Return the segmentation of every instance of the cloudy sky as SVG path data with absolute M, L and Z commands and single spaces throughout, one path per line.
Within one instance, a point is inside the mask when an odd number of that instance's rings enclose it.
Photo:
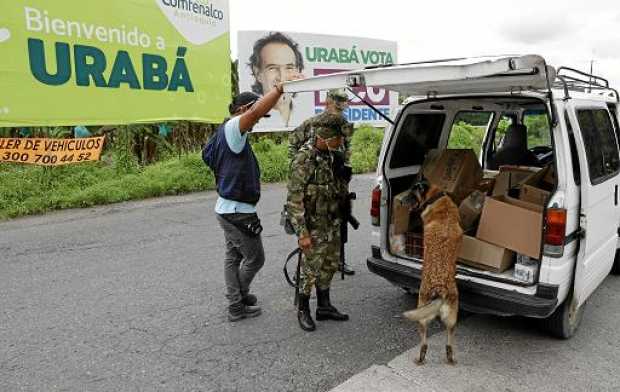
M 552 66 L 564 65 L 586 70 L 590 68 L 590 60 L 594 60 L 594 73 L 609 79 L 613 86 L 620 89 L 620 0 L 598 0 L 496 1 L 478 0 L 458 1 L 348 0 L 230 0 L 232 51 L 236 59 L 236 33 L 240 30 L 271 30 L 357 36 L 398 41 L 399 62 L 468 56 L 515 53 L 533 53 L 543 55 Z

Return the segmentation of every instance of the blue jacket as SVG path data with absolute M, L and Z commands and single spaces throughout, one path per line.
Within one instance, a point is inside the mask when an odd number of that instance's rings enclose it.
M 260 198 L 260 169 L 250 143 L 246 143 L 242 151 L 238 155 L 230 149 L 226 140 L 225 129 L 226 122 L 219 126 L 215 134 L 207 144 L 203 152 L 203 159 L 215 174 L 218 195 L 226 199 L 256 205 Z

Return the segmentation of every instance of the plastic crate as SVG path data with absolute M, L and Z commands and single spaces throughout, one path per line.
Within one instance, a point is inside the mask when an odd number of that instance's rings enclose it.
M 411 257 L 422 258 L 424 253 L 424 246 L 423 233 L 407 232 L 405 234 L 405 251 L 406 255 Z

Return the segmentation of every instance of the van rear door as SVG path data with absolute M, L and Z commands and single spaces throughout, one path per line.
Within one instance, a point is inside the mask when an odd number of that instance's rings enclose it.
M 284 92 L 292 93 L 307 92 L 340 88 L 378 87 L 398 92 L 405 96 L 423 96 L 446 95 L 465 93 L 495 93 L 516 92 L 522 90 L 546 89 L 555 79 L 555 70 L 547 66 L 543 57 L 536 55 L 526 55 L 524 56 L 510 56 L 475 58 L 436 61 L 377 67 L 313 77 L 307 79 L 288 82 L 284 84 Z
M 577 306 L 582 305 L 609 273 L 612 267 L 618 238 L 618 224 L 620 220 L 619 189 L 620 158 L 614 125 L 606 104 L 602 102 L 580 103 L 569 102 L 568 105 L 573 129 L 579 129 L 575 136 L 582 176 L 581 187 L 581 199 L 580 226 L 585 234 L 581 240 L 575 273 L 574 290 L 574 298 Z

